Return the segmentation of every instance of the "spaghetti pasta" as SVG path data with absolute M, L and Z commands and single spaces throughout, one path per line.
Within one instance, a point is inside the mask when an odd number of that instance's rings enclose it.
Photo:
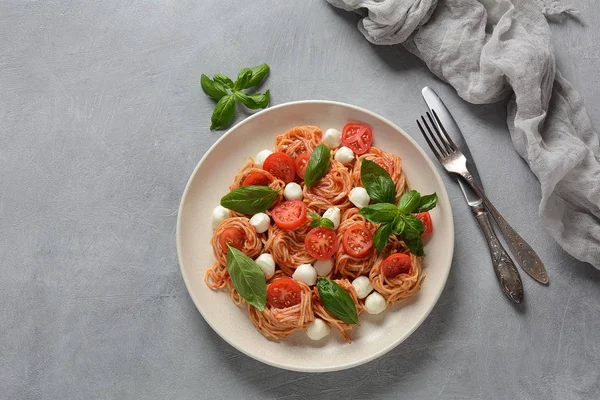
M 304 186 L 303 190 L 304 196 L 304 201 L 308 207 L 316 210 L 321 213 L 332 207 L 337 207 L 343 211 L 349 208 L 351 205 L 348 195 L 352 187 L 352 180 L 350 175 L 346 168 L 338 161 L 331 160 L 329 171 L 314 185 L 310 188 Z
M 322 136 L 322 132 L 320 128 L 315 126 L 299 126 L 291 129 L 282 134 L 276 136 L 275 147 L 275 151 L 284 153 L 295 159 L 299 154 L 310 154 L 318 145 L 321 141 Z
M 364 256 L 356 257 L 347 254 L 341 245 L 336 252 L 335 259 L 335 266 L 334 275 L 346 278 L 355 278 L 361 275 L 368 275 L 375 260 L 374 254 L 375 250 L 372 247 Z M 338 242 L 341 242 L 343 236 L 347 229 L 356 224 L 364 225 L 373 235 L 377 228 L 374 224 L 368 221 L 360 214 L 358 208 L 350 208 L 343 213 L 341 222 L 337 232 Z
M 268 231 L 268 238 L 264 245 L 265 251 L 271 254 L 275 262 L 286 275 L 291 276 L 298 265 L 304 264 L 313 264 L 316 259 L 307 253 L 305 246 L 305 240 L 306 236 L 311 229 L 310 224 L 306 223 L 303 226 L 295 230 L 284 230 L 275 225 L 271 225 Z

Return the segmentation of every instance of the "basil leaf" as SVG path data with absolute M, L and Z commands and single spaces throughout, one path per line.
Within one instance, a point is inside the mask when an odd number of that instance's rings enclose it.
M 423 248 L 423 243 L 420 237 L 415 239 L 405 239 L 403 240 L 407 248 L 415 255 L 421 257 L 425 255 Z
M 361 163 L 361 181 L 371 199 L 376 203 L 395 203 L 395 185 L 388 172 L 376 163 L 367 159 L 363 159 Z
M 220 99 L 228 94 L 226 89 L 221 83 L 213 81 L 209 77 L 202 73 L 200 81 L 203 91 L 209 96 L 216 100 L 220 100 Z
M 211 119 L 211 124 L 210 129 L 213 130 L 223 129 L 230 125 L 234 117 L 236 105 L 234 96 L 228 95 L 221 98 L 217 103 L 213 112 Z
M 308 212 L 308 214 L 311 218 L 310 226 L 315 228 L 322 227 L 333 229 L 334 227 L 333 221 L 327 218 L 323 218 L 321 217 L 317 214 L 313 212 Z
M 327 312 L 337 319 L 349 324 L 358 324 L 359 322 L 356 306 L 350 294 L 344 289 L 332 280 L 325 278 L 317 278 L 317 287 L 321 301 Z
M 414 212 L 418 207 L 420 203 L 420 199 L 421 197 L 419 193 L 415 190 L 411 190 L 405 194 L 399 199 L 398 207 L 402 212 L 406 214 Z
M 245 88 L 249 88 L 257 85 L 261 83 L 266 77 L 270 70 L 270 68 L 266 63 L 259 65 L 248 69 L 251 71 L 252 75 L 250 79 Z
M 232 280 L 235 289 L 246 302 L 256 307 L 259 311 L 263 311 L 266 303 L 267 294 L 266 291 L 266 281 L 265 276 L 259 265 L 241 251 L 228 245 L 227 266 L 227 270 Z
M 216 74 L 212 77 L 214 81 L 219 83 L 225 87 L 228 88 L 233 88 L 234 83 L 233 82 L 230 78 L 223 74 Z
M 388 242 L 392 232 L 392 223 L 382 224 L 378 229 L 375 234 L 373 238 L 373 242 L 375 247 L 379 253 L 384 254 L 384 249 Z
M 393 228 L 393 232 L 398 235 L 402 234 L 405 228 L 406 223 L 404 218 L 404 214 L 398 214 L 394 220 L 392 224 Z
M 438 198 L 436 193 L 433 193 L 433 194 L 421 196 L 418 207 L 417 207 L 416 211 L 419 212 L 423 212 L 428 211 L 435 207 L 437 203 Z
M 276 199 L 278 194 L 278 190 L 273 190 L 266 186 L 244 186 L 234 190 L 222 197 L 220 202 L 221 206 L 240 213 L 247 214 L 254 214 L 265 211 L 271 207 Z
M 250 80 L 252 76 L 252 71 L 247 68 L 243 68 L 238 74 L 238 76 L 233 88 L 235 90 L 239 90 L 247 88 L 248 83 Z
M 269 105 L 270 99 L 270 91 L 268 90 L 263 94 L 260 93 L 252 95 L 249 95 L 240 91 L 235 91 L 234 96 L 239 100 L 247 107 L 250 109 L 260 109 L 265 108 Z
M 389 223 L 393 221 L 395 217 L 399 214 L 399 210 L 393 204 L 387 203 L 378 203 L 373 205 L 365 206 L 358 212 L 368 220 L 375 223 Z
M 327 218 L 321 218 L 320 225 L 320 226 L 332 229 L 334 228 L 334 222 Z
M 394 233 L 398 234 L 404 239 L 413 239 L 420 238 L 424 231 L 424 225 L 421 220 L 410 214 L 401 214 L 396 217 L 394 224 Z
M 320 144 L 312 153 L 306 167 L 305 174 L 305 185 L 310 188 L 324 176 L 327 172 L 329 168 L 330 162 L 330 151 L 328 147 L 324 144 Z

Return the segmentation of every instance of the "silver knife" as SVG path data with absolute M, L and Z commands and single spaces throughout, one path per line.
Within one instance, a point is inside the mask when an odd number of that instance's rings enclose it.
M 485 237 L 489 248 L 494 270 L 503 292 L 515 303 L 520 303 L 523 298 L 523 285 L 519 274 L 511 258 L 498 239 L 493 229 L 487 212 L 482 204 L 482 199 L 465 183 L 461 179 L 456 178 L 465 198 Z M 434 109 L 446 130 L 461 149 L 467 159 L 467 166 L 478 183 L 482 186 L 480 178 L 472 156 L 460 129 L 443 102 L 435 92 L 430 87 L 423 87 L 422 95 L 430 111 Z

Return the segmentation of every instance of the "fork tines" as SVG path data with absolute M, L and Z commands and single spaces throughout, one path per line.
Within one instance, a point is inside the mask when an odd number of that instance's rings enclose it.
M 434 119 L 428 111 L 426 114 L 430 123 L 428 123 L 424 116 L 421 116 L 423 127 L 419 120 L 416 121 L 419 128 L 425 139 L 437 158 L 440 159 L 448 156 L 457 150 L 456 146 L 448 134 L 436 113 L 432 108 Z M 429 135 L 425 132 L 424 125 Z M 433 144 L 434 141 L 435 147 Z

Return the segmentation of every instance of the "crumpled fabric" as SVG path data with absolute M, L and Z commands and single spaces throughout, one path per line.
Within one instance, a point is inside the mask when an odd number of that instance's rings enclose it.
M 479 104 L 490 103 L 509 97 L 507 124 L 516 150 L 527 163 L 540 182 L 542 195 L 539 211 L 544 226 L 557 242 L 574 257 L 600 269 L 600 151 L 598 135 L 594 132 L 580 96 L 566 79 L 557 71 L 549 26 L 544 16 L 554 17 L 577 12 L 557 1 L 538 0 L 326 0 L 341 9 L 358 12 L 365 17 L 359 21 L 358 28 L 369 41 L 375 44 L 389 45 L 402 43 L 407 49 L 422 59 L 432 72 L 455 88 L 459 96 L 470 103 Z

